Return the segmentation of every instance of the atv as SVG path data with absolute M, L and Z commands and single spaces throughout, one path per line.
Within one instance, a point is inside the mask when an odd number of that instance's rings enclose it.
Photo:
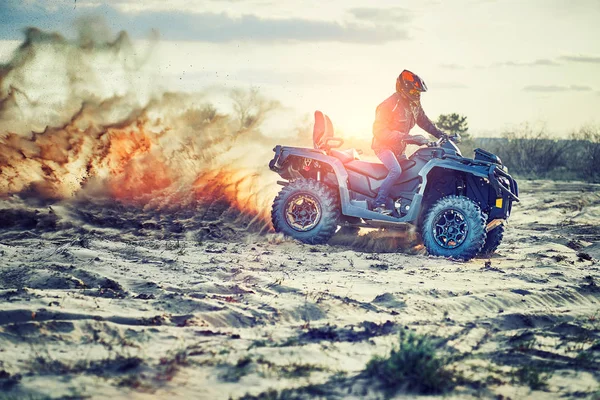
M 277 181 L 283 187 L 272 204 L 272 221 L 274 230 L 309 244 L 325 244 L 340 228 L 357 231 L 361 227 L 399 229 L 415 226 L 421 234 L 424 245 L 430 255 L 468 260 L 478 255 L 491 256 L 502 242 L 505 222 L 510 215 L 513 202 L 519 201 L 517 182 L 508 174 L 499 157 L 482 149 L 475 149 L 474 159 L 463 157 L 455 143 L 458 137 L 445 135 L 414 152 L 410 157 L 398 157 L 403 172 L 391 191 L 388 207 L 393 213 L 385 214 L 372 211 L 377 192 L 388 172 L 384 164 L 362 161 L 356 149 L 336 150 L 344 144 L 343 138 L 334 137 L 331 120 L 320 111 L 316 111 L 313 138 L 314 148 L 291 147 L 278 145 L 274 148 L 275 155 L 268 166 L 286 181 Z

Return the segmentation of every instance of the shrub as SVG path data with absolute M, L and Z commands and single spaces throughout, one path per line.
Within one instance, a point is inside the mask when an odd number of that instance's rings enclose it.
M 367 376 L 378 380 L 386 391 L 394 393 L 401 389 L 419 393 L 441 393 L 451 388 L 454 384 L 453 374 L 445 368 L 451 360 L 447 357 L 438 355 L 433 341 L 429 338 L 411 331 L 402 331 L 400 334 L 398 347 L 391 350 L 389 356 L 385 357 L 375 356 L 367 365 L 365 371 Z
M 513 373 L 515 378 L 521 383 L 528 385 L 531 389 L 538 390 L 546 388 L 548 380 L 552 377 L 552 372 L 546 369 L 540 368 L 533 365 L 525 365 L 513 371 Z
M 598 167 L 598 163 L 600 163 L 600 127 L 585 126 L 578 131 L 571 134 L 571 139 L 578 144 L 576 152 L 574 150 L 572 159 L 574 167 L 581 172 L 583 179 L 594 182 L 600 182 L 600 170 Z
M 569 139 L 554 139 L 542 128 L 536 130 L 527 124 L 521 128 L 503 133 L 501 138 L 477 138 L 473 140 L 474 146 L 483 148 L 500 156 L 504 164 L 509 168 L 509 172 L 521 177 L 534 179 L 541 178 L 560 180 L 581 180 L 591 182 L 600 182 L 600 170 L 596 167 L 600 159 L 600 127 L 585 127 L 571 134 Z M 463 144 L 462 149 L 465 156 L 471 156 Z
M 543 127 L 536 131 L 527 124 L 521 129 L 516 131 L 504 132 L 503 137 L 506 141 L 504 147 L 502 157 L 506 165 L 510 165 L 515 171 L 526 174 L 530 174 L 534 176 L 544 176 L 550 171 L 566 164 L 566 155 L 567 151 L 570 146 L 570 142 L 551 139 Z

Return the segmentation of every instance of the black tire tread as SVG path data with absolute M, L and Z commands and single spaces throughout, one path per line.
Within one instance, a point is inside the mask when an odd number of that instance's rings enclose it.
M 497 249 L 501 243 L 503 239 L 505 229 L 504 225 L 501 225 L 487 233 L 485 243 L 480 252 L 480 256 L 488 257 L 492 255 Z
M 336 232 L 340 215 L 340 208 L 337 194 L 330 188 L 321 182 L 311 179 L 297 179 L 282 188 L 274 200 L 272 207 L 271 217 L 273 226 L 276 232 L 281 232 L 298 240 L 310 244 L 325 244 Z M 321 220 L 317 226 L 310 231 L 304 232 L 297 232 L 290 228 L 282 217 L 286 199 L 296 191 L 308 191 L 319 198 L 322 213 Z M 314 232 L 314 234 L 307 234 L 310 232 Z
M 486 216 L 475 202 L 464 196 L 451 195 L 442 198 L 432 205 L 423 221 L 421 231 L 424 244 L 430 255 L 449 257 L 457 259 L 468 260 L 472 259 L 480 252 L 484 245 L 486 237 Z M 446 208 L 450 208 L 455 207 L 461 210 L 470 221 L 469 226 L 469 234 L 464 243 L 455 249 L 443 249 L 437 244 L 427 228 L 433 223 L 433 218 L 440 212 Z

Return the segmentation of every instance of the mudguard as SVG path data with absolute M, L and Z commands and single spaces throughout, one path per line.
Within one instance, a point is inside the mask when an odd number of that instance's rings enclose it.
M 488 216 L 491 218 L 507 219 L 510 214 L 512 201 L 519 201 L 518 194 L 518 187 L 516 181 L 497 164 L 485 162 L 479 162 L 471 164 L 465 164 L 449 159 L 435 159 L 428 162 L 419 173 L 424 181 L 419 193 L 424 193 L 428 185 L 427 181 L 430 173 L 436 168 L 440 168 L 450 171 L 459 171 L 474 177 L 479 177 L 488 181 L 490 186 L 494 193 L 494 196 L 489 198 L 485 196 L 481 197 L 475 197 L 477 201 L 483 201 L 486 205 L 490 207 Z M 498 202 L 499 197 L 502 201 Z
M 491 163 L 483 163 L 475 165 L 467 165 L 451 160 L 435 159 L 428 162 L 425 166 L 419 173 L 423 180 L 423 184 L 419 193 L 423 193 L 427 186 L 427 175 L 435 168 L 441 168 L 449 170 L 464 172 L 471 175 L 481 177 L 489 180 L 490 184 L 495 190 L 497 197 L 505 197 L 515 201 L 519 201 L 518 194 L 518 187 L 515 180 L 495 164 Z M 509 184 L 508 186 L 499 181 L 498 176 L 505 177 Z
M 428 174 L 435 168 L 439 168 L 456 171 L 464 172 L 476 176 L 489 179 L 489 168 L 486 166 L 470 166 L 462 164 L 452 160 L 434 159 L 428 162 L 419 173 L 422 178 L 422 184 L 418 194 L 423 195 L 427 187 L 428 179 Z

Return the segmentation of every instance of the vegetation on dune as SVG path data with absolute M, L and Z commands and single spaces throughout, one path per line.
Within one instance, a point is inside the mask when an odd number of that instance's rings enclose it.
M 595 167 L 600 159 L 600 127 L 584 127 L 570 135 L 568 139 L 558 139 L 551 136 L 545 128 L 534 129 L 529 125 L 525 125 L 518 129 L 504 132 L 501 138 L 479 138 L 473 139 L 473 147 L 480 147 L 499 155 L 504 165 L 508 166 L 509 172 L 520 177 L 531 179 L 575 180 L 590 182 L 600 182 L 600 171 Z
M 535 365 L 525 365 L 514 369 L 512 373 L 515 380 L 530 387 L 533 390 L 542 390 L 547 387 L 547 383 L 553 374 L 552 370 L 548 368 L 541 368 Z
M 390 354 L 385 357 L 375 356 L 367 365 L 365 371 L 366 375 L 380 382 L 383 390 L 394 393 L 402 389 L 407 391 L 426 394 L 431 393 L 442 393 L 452 388 L 454 384 L 454 377 L 452 372 L 446 368 L 451 361 L 449 357 L 438 354 L 436 345 L 429 337 L 410 331 L 401 331 L 398 346 L 391 350 Z
M 558 139 L 551 137 L 544 128 L 535 129 L 528 125 L 524 125 L 520 129 L 504 132 L 501 138 L 483 138 L 474 140 L 475 145 L 499 155 L 512 173 L 524 177 L 533 179 L 540 178 L 559 180 L 578 180 L 592 182 L 600 182 L 600 171 L 595 167 L 600 157 L 600 127 L 584 127 L 570 135 L 568 139 Z
M 474 149 L 479 147 L 499 155 L 510 172 L 520 177 L 535 179 L 540 178 L 559 180 L 578 180 L 592 182 L 600 182 L 600 171 L 596 165 L 600 159 L 600 126 L 585 126 L 573 132 L 565 139 L 559 139 L 551 136 L 545 127 L 535 128 L 528 124 L 523 125 L 516 129 L 506 131 L 498 138 L 475 138 L 469 133 L 467 117 L 456 113 L 439 115 L 436 125 L 445 132 L 452 134 L 460 134 L 462 138 L 460 145 L 463 155 L 471 157 Z

